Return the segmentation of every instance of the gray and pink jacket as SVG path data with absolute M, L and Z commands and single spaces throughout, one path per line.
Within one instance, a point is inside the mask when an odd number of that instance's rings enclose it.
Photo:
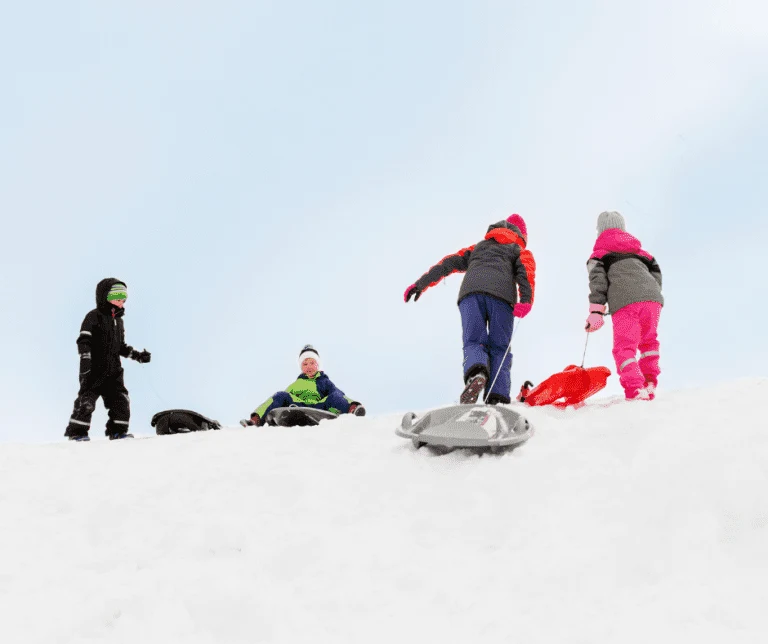
M 664 301 L 661 291 L 662 277 L 660 268 L 654 257 L 642 249 L 640 241 L 628 233 L 617 228 L 610 228 L 599 235 L 587 264 L 590 286 L 589 303 L 607 305 L 609 313 L 614 313 L 624 307 L 637 302 L 657 302 L 663 305 Z

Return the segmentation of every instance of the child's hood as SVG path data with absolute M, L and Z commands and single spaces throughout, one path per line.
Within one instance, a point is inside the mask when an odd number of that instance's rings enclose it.
M 116 278 L 110 277 L 102 280 L 97 284 L 95 296 L 97 309 L 106 313 L 110 313 L 113 307 L 107 300 L 108 294 L 113 285 L 118 283 L 126 285 L 124 281 Z
M 630 234 L 617 228 L 613 228 L 606 230 L 598 236 L 593 248 L 593 252 L 589 259 L 599 259 L 610 253 L 628 253 L 635 254 L 648 259 L 654 259 L 651 255 L 642 249 L 641 243 L 637 238 Z
M 492 224 L 488 228 L 487 234 L 485 236 L 485 240 L 494 240 L 502 244 L 518 244 L 523 250 L 526 246 L 526 241 L 519 229 L 505 220 Z

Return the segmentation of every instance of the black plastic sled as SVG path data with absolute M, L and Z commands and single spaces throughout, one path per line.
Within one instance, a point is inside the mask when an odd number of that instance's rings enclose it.
M 317 426 L 321 420 L 329 420 L 337 418 L 338 414 L 328 411 L 319 409 L 304 407 L 280 407 L 274 409 L 267 414 L 265 418 L 265 423 L 274 426 L 282 426 L 286 427 L 299 426 Z
M 528 440 L 534 434 L 534 428 L 527 419 L 518 412 L 503 406 L 477 405 L 457 405 L 428 412 L 420 419 L 412 412 L 408 412 L 403 418 L 400 427 L 395 430 L 397 435 L 411 440 L 417 449 L 423 445 L 445 448 L 489 448 L 493 451 L 520 445 Z
M 156 413 L 152 418 L 151 425 L 156 428 L 156 435 L 164 435 L 182 433 L 186 433 L 198 431 L 217 430 L 221 428 L 221 424 L 217 421 L 211 419 L 191 410 L 179 409 L 173 409 Z

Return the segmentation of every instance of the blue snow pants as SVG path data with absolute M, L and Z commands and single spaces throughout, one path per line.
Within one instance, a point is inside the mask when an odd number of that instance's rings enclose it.
M 275 393 L 272 398 L 272 402 L 267 408 L 264 413 L 264 419 L 269 412 L 278 407 L 289 407 L 292 405 L 303 407 L 326 410 L 327 411 L 332 408 L 338 410 L 342 413 L 347 413 L 350 406 L 350 402 L 346 400 L 343 394 L 337 390 L 333 392 L 320 402 L 313 404 L 298 402 L 288 393 L 283 391 Z
M 487 391 L 488 395 L 495 393 L 508 399 L 510 395 L 511 384 L 510 373 L 512 361 L 511 351 L 501 363 L 511 339 L 513 328 L 513 308 L 509 303 L 481 293 L 467 295 L 459 304 L 463 331 L 463 368 L 465 380 L 479 372 L 484 372 L 489 379 L 487 390 L 498 372 L 498 377 L 491 391 Z

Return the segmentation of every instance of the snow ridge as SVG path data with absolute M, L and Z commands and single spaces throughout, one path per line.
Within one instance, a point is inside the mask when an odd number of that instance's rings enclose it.
M 402 414 L 361 418 L 343 417 L 315 428 L 224 428 L 220 431 L 133 441 L 0 446 L 0 552 L 0 603 L 5 609 L 0 631 L 5 642 L 416 642 L 644 642 L 661 637 L 666 641 L 755 643 L 768 633 L 762 598 L 768 567 L 768 435 L 763 412 L 768 380 L 763 377 L 712 388 L 660 394 L 657 400 L 565 411 L 548 408 L 524 409 L 537 431 L 529 443 L 510 453 L 480 456 L 461 450 L 440 456 L 393 435 Z

